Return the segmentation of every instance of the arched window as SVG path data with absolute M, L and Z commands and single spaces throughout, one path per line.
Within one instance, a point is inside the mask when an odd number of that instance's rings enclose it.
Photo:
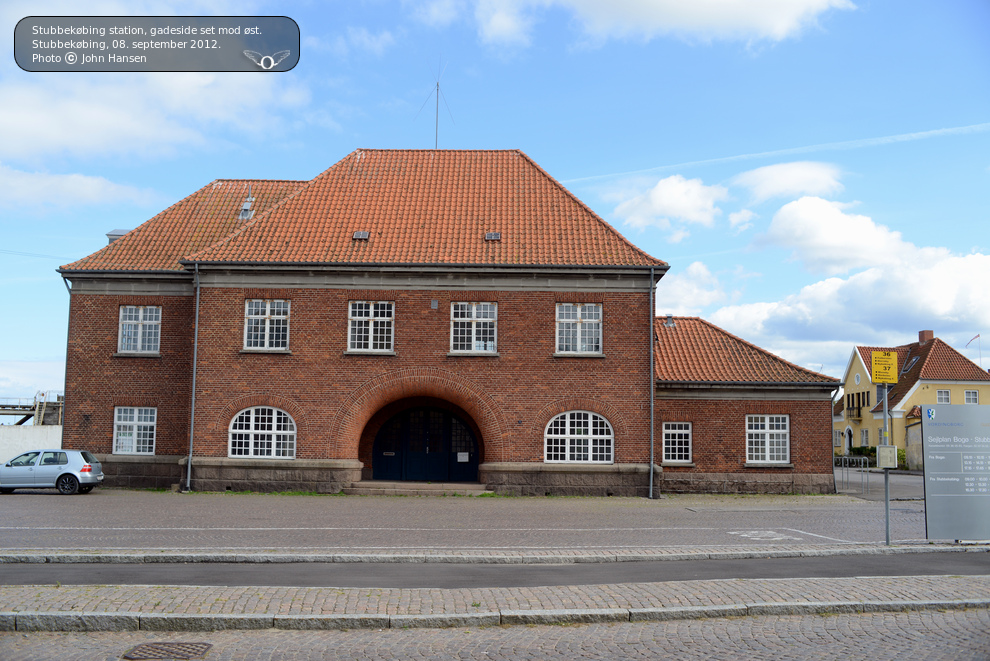
M 545 463 L 613 463 L 613 429 L 605 418 L 597 414 L 585 411 L 570 411 L 558 415 L 551 420 L 545 429 Z
M 293 459 L 295 455 L 296 435 L 296 426 L 291 416 L 282 410 L 271 407 L 258 406 L 242 410 L 233 419 L 229 428 L 229 448 L 228 453 L 230 457 L 267 457 Z

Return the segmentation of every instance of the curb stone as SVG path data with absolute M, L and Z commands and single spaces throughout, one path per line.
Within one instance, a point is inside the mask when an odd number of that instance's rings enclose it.
M 522 553 L 497 555 L 410 553 L 393 554 L 275 553 L 256 554 L 244 553 L 151 553 L 143 552 L 85 553 L 69 551 L 64 553 L 0 551 L 0 564 L 77 564 L 230 563 L 406 563 L 501 564 L 560 564 L 743 559 L 821 557 L 868 555 L 895 555 L 917 553 L 990 553 L 990 544 L 976 545 L 952 545 L 882 546 L 714 551 L 696 551 L 649 553 L 570 554 L 552 553 L 538 555 Z
M 504 625 L 552 625 L 660 621 L 770 615 L 817 615 L 837 613 L 868 613 L 943 610 L 990 609 L 990 598 L 954 600 L 907 601 L 766 602 L 707 606 L 619 609 L 553 609 L 507 610 L 482 613 L 407 615 L 299 615 L 244 615 L 232 614 L 202 615 L 143 613 L 0 612 L 0 631 L 65 632 L 88 631 L 202 631 L 267 629 L 271 628 L 291 630 L 477 627 Z

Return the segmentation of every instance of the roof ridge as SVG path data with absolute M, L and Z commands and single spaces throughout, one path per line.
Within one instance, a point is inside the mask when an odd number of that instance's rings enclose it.
M 221 239 L 190 254 L 180 257 L 179 262 L 196 262 L 195 256 L 201 253 L 212 250 L 216 247 L 228 242 L 269 214 L 286 202 L 310 187 L 316 179 L 323 176 L 324 172 L 309 180 L 302 179 L 298 180 L 267 180 L 263 179 L 251 180 L 246 181 L 263 181 L 272 182 L 276 181 L 286 183 L 305 183 L 297 191 L 285 197 L 262 213 L 246 221 Z M 328 169 L 329 170 L 337 166 L 341 162 L 337 162 Z M 236 181 L 244 181 L 246 180 L 233 180 Z
M 116 241 L 111 242 L 92 253 L 60 267 L 58 271 L 71 270 L 72 265 L 87 260 L 91 259 L 103 253 L 119 250 L 127 245 L 128 237 L 134 236 L 134 233 L 168 213 L 172 209 L 184 203 L 192 198 L 208 187 L 215 185 L 221 179 L 215 179 L 175 202 L 135 227 L 130 230 Z M 122 241 L 126 241 L 123 244 L 114 246 Z
M 766 355 L 773 359 L 810 375 L 826 377 L 827 378 L 834 378 L 798 365 L 787 360 L 734 334 L 717 326 L 705 319 L 698 317 L 694 317 L 700 322 Z M 675 321 L 678 318 L 674 317 Z
M 620 232 L 595 212 L 565 186 L 546 171 L 527 154 L 521 150 L 515 150 L 526 160 L 549 180 L 582 208 L 592 216 L 595 220 L 603 225 L 629 247 L 643 256 L 658 263 L 657 265 L 670 266 L 667 262 L 654 257 L 635 245 L 630 241 Z

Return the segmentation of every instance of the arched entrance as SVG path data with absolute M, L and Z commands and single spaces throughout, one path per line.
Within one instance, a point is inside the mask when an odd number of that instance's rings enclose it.
M 400 411 L 383 424 L 375 438 L 372 457 L 373 479 L 442 482 L 477 482 L 479 458 L 477 439 L 470 426 L 452 412 L 435 407 L 421 406 Z

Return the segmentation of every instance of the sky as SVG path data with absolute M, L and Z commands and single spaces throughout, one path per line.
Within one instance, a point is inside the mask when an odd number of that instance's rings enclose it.
M 100 249 L 113 228 L 131 229 L 216 178 L 310 179 L 359 148 L 521 149 L 638 247 L 671 264 L 657 291 L 657 313 L 699 316 L 798 365 L 841 378 L 854 345 L 892 346 L 912 342 L 926 328 L 984 368 L 990 367 L 990 7 L 988 0 L 649 0 L 405 0 L 238 2 L 62 2 L 2 0 L 0 18 L 5 54 L 0 63 L 0 295 L 6 302 L 0 322 L 0 397 L 23 397 L 63 388 L 69 296 L 56 268 Z M 34 73 L 21 70 L 13 59 L 13 26 L 26 15 L 289 16 L 300 26 L 299 64 L 289 72 L 215 73 Z

